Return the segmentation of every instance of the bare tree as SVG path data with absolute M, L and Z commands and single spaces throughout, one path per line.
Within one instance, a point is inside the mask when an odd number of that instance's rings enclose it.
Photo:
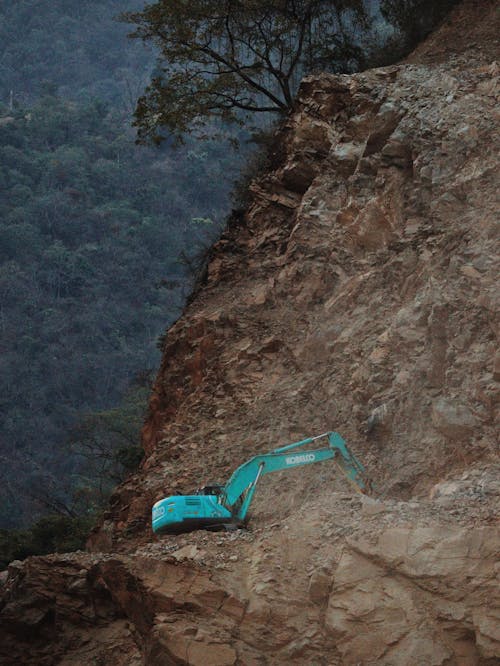
M 202 128 L 215 118 L 242 123 L 246 114 L 257 112 L 281 114 L 292 108 L 298 82 L 305 73 L 315 68 L 330 69 L 354 69 L 363 57 L 354 37 L 355 27 L 368 20 L 362 0 L 221 0 L 217 2 L 210 0 L 161 0 L 140 12 L 125 15 L 125 20 L 138 26 L 131 36 L 156 44 L 160 53 L 157 70 L 143 96 L 139 98 L 135 116 L 139 141 L 162 141 L 161 127 L 180 139 L 186 132 Z

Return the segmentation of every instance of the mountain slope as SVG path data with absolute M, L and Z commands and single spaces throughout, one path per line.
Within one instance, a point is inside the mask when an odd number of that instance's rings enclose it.
M 494 9 L 485 5 L 471 28 L 472 4 L 455 13 L 452 25 L 446 26 L 404 64 L 349 76 L 310 77 L 302 83 L 299 109 L 276 138 L 276 169 L 252 185 L 252 203 L 213 249 L 206 285 L 180 320 L 169 330 L 142 440 L 148 457 L 143 474 L 117 492 L 126 495 L 113 519 L 143 524 L 151 503 L 168 490 L 187 492 L 206 478 L 223 480 L 239 461 L 274 445 L 333 427 L 341 432 L 368 464 L 381 493 L 396 497 L 425 496 L 435 482 L 495 453 L 495 343 L 496 177 L 495 112 L 497 71 Z M 471 45 L 464 53 L 462 37 L 466 24 Z
M 494 2 L 465 1 L 443 26 L 403 64 L 348 76 L 311 76 L 302 83 L 298 108 L 277 136 L 272 171 L 251 185 L 251 202 L 213 249 L 206 280 L 180 320 L 168 332 L 143 437 L 147 458 L 140 473 L 117 489 L 105 521 L 89 541 L 93 553 L 35 558 L 11 565 L 4 588 L 0 656 L 29 663 L 184 664 L 493 664 L 500 655 L 494 573 L 500 542 L 495 520 L 500 491 L 495 423 L 500 374 L 495 335 L 497 323 L 495 210 L 497 157 L 495 104 L 498 98 L 498 15 Z M 166 494 L 189 491 L 205 482 L 226 479 L 233 468 L 253 454 L 331 428 L 340 431 L 369 469 L 377 490 L 375 498 L 358 498 L 328 465 L 264 479 L 255 499 L 250 531 L 227 534 L 198 533 L 155 540 L 148 529 L 151 504 Z

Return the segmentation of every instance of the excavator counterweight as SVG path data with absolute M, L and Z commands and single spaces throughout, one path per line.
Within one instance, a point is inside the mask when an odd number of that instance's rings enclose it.
M 260 477 L 271 472 L 280 471 L 315 463 L 333 460 L 358 492 L 367 492 L 368 484 L 364 476 L 364 467 L 350 451 L 341 436 L 335 432 L 328 432 L 321 435 L 309 438 L 275 449 L 269 453 L 255 456 L 237 468 L 225 485 L 213 484 L 202 489 L 193 495 L 180 495 L 167 497 L 155 503 L 152 512 L 152 528 L 155 533 L 179 534 L 197 529 L 219 529 L 228 526 L 240 526 L 244 523 Z M 328 443 L 323 448 L 309 449 L 303 448 L 320 439 L 327 439 Z

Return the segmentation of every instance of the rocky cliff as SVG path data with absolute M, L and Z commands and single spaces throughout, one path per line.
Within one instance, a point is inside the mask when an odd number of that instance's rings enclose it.
M 500 647 L 497 568 L 500 540 L 496 521 L 500 491 L 496 422 L 499 386 L 496 195 L 498 184 L 498 11 L 495 2 L 466 0 L 405 63 L 349 76 L 313 76 L 302 82 L 297 109 L 277 134 L 270 172 L 252 183 L 249 208 L 237 214 L 211 253 L 205 280 L 183 316 L 165 335 L 164 353 L 143 435 L 146 458 L 140 473 L 117 489 L 105 520 L 89 541 L 90 552 L 34 558 L 12 564 L 4 576 L 0 615 L 1 663 L 220 666 L 270 664 L 474 665 L 499 663 Z M 264 479 L 255 500 L 250 530 L 231 533 L 198 533 L 156 540 L 148 530 L 151 503 L 167 494 L 190 491 L 205 482 L 225 480 L 233 468 L 254 454 L 329 428 L 339 430 L 369 469 L 375 486 L 374 497 L 356 496 L 328 464 Z

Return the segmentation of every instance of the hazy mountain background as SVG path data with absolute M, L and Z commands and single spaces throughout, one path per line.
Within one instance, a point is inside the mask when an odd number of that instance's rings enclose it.
M 158 364 L 157 336 L 178 316 L 191 283 L 190 260 L 216 236 L 229 207 L 229 190 L 241 156 L 222 141 L 187 145 L 178 150 L 136 148 L 130 123 L 134 105 L 154 66 L 154 55 L 140 43 L 125 37 L 130 28 L 114 20 L 120 13 L 143 5 L 132 0 L 6 0 L 0 4 L 0 456 L 0 528 L 27 524 L 45 511 L 71 512 L 90 509 L 138 458 L 137 433 L 146 398 L 150 373 Z

